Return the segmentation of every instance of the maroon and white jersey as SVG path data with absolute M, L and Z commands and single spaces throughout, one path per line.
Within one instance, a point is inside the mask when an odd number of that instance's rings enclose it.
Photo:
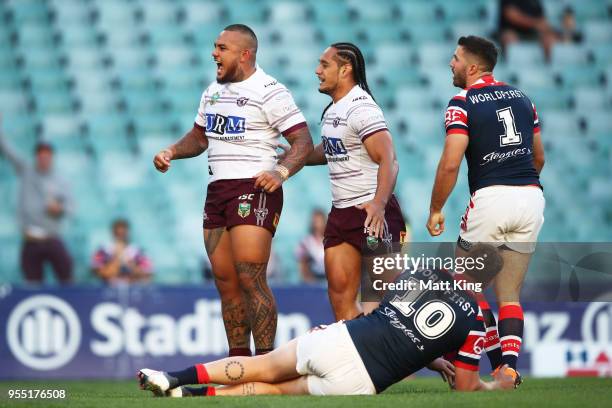
M 368 137 L 377 132 L 388 128 L 382 111 L 369 94 L 357 85 L 350 92 L 341 99 L 330 106 L 326 112 L 321 125 L 322 141 L 328 165 L 332 189 L 333 206 L 337 208 L 344 208 L 356 205 L 373 199 L 377 188 L 377 182 L 378 164 L 371 159 L 363 143 Z
M 257 67 L 256 71 L 245 81 L 221 84 L 214 81 L 203 92 L 198 112 L 195 118 L 195 124 L 205 129 L 208 140 L 209 183 L 223 179 L 242 179 L 251 178 L 261 171 L 271 170 L 277 162 L 276 146 L 280 141 L 280 134 L 287 134 L 296 128 L 306 126 L 306 121 L 286 87 Z

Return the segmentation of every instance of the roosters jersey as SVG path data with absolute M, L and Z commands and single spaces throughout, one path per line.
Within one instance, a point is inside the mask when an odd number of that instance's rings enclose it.
M 280 133 L 287 134 L 297 128 L 306 126 L 306 121 L 286 87 L 257 67 L 256 71 L 245 81 L 221 84 L 215 81 L 208 86 L 202 95 L 198 112 L 195 118 L 195 124 L 205 129 L 205 133 L 208 140 L 209 183 L 222 179 L 240 179 L 251 178 L 261 171 L 271 170 L 277 162 L 276 147 L 280 140 Z
M 493 185 L 540 185 L 539 178 L 533 162 L 533 135 L 539 131 L 539 119 L 534 105 L 523 92 L 502 82 L 498 82 L 491 76 L 485 76 L 452 98 L 448 105 L 445 116 L 446 135 L 458 133 L 468 135 L 469 143 L 465 154 L 468 166 L 468 179 L 471 194 L 481 188 Z
M 482 313 L 476 301 L 461 285 L 457 285 L 451 275 L 444 271 L 421 269 L 414 272 L 404 272 L 394 282 L 402 289 L 388 291 L 377 309 L 368 315 L 346 322 L 347 329 L 377 391 L 381 392 L 388 387 L 424 367 L 437 358 L 448 353 L 457 352 L 457 356 L 454 362 L 455 366 L 474 371 L 478 370 L 481 353 L 484 349 L 485 329 Z
M 379 131 L 388 129 L 382 111 L 369 94 L 357 85 L 348 94 L 329 107 L 324 116 L 321 126 L 322 141 L 328 165 L 332 194 L 333 206 L 339 208 L 350 207 L 373 199 L 377 188 L 377 182 L 378 164 L 371 159 L 363 143 L 366 138 Z

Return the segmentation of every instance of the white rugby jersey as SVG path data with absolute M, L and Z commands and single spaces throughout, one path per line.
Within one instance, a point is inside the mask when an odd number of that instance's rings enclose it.
M 349 93 L 331 106 L 326 112 L 322 122 L 321 129 L 322 141 L 330 175 L 333 204 L 335 208 L 344 208 L 356 205 L 373 199 L 377 188 L 377 182 L 378 164 L 371 159 L 363 143 L 366 138 L 379 131 L 388 129 L 382 111 L 369 94 L 356 85 Z
M 306 120 L 286 87 L 257 67 L 256 71 L 246 80 L 239 82 L 220 84 L 215 81 L 208 86 L 202 95 L 198 112 L 195 118 L 195 123 L 204 128 L 208 141 L 209 183 L 222 179 L 240 179 L 251 178 L 261 171 L 271 170 L 277 162 L 276 147 L 280 140 L 280 134 L 298 125 L 305 124 Z

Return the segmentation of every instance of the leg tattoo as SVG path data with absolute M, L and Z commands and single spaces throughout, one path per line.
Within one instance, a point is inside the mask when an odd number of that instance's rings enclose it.
M 224 369 L 226 378 L 232 381 L 237 381 L 241 380 L 244 376 L 245 371 L 244 366 L 241 362 L 234 360 L 227 362 Z
M 204 236 L 205 246 L 208 256 L 212 256 L 221 238 L 221 237 L 225 230 L 225 226 L 213 229 L 204 231 Z
M 249 395 L 256 395 L 255 384 L 256 383 L 244 383 L 246 384 L 242 384 L 242 395 L 248 396 Z
M 257 349 L 273 349 L 277 323 L 277 312 L 274 298 L 267 284 L 266 273 L 266 263 L 236 262 L 236 270 L 243 285 L 245 292 L 249 311 L 250 325 L 253 334 L 255 345 Z
M 222 302 L 222 315 L 230 349 L 241 348 L 250 348 L 250 325 L 245 302 L 241 297 L 237 297 Z

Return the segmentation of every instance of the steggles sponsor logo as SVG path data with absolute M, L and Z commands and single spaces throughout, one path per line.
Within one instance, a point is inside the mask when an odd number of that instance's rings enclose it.
M 531 148 L 520 148 L 504 153 L 496 152 L 498 151 L 491 152 L 482 157 L 482 161 L 479 165 L 483 166 L 490 163 L 495 161 L 499 163 L 506 161 L 508 159 L 532 153 Z

